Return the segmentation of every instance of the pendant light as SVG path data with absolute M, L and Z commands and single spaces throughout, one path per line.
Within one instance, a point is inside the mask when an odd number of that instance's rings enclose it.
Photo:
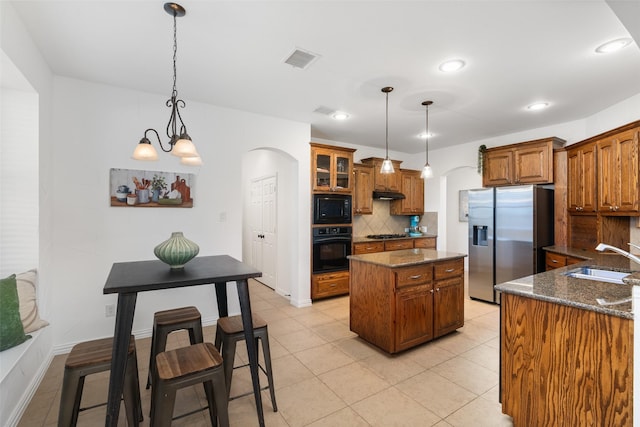
M 385 87 L 380 90 L 386 94 L 386 131 L 385 136 L 386 152 L 386 156 L 382 164 L 380 171 L 381 174 L 391 174 L 395 172 L 392 162 L 389 158 L 388 151 L 388 96 L 389 92 L 393 91 L 393 87 Z
M 158 141 L 160 148 L 165 152 L 170 152 L 176 156 L 181 157 L 181 163 L 188 165 L 201 165 L 202 161 L 188 133 L 180 114 L 179 108 L 184 108 L 186 104 L 183 100 L 179 99 L 176 85 L 177 77 L 176 79 L 177 69 L 176 65 L 177 49 L 177 17 L 181 17 L 186 14 L 186 10 L 180 5 L 176 3 L 164 3 L 164 10 L 173 17 L 174 28 L 173 37 L 173 85 L 171 98 L 166 101 L 166 105 L 171 108 L 171 115 L 166 127 L 166 133 L 169 140 L 167 148 L 163 145 L 158 133 L 154 128 L 147 129 L 135 150 L 132 157 L 136 160 L 157 160 L 158 156 L 156 151 L 151 142 L 147 136 L 149 132 L 154 133 Z
M 429 179 L 433 176 L 433 172 L 431 167 L 429 164 L 428 155 L 429 147 L 428 142 L 429 144 L 429 129 L 428 112 L 429 106 L 433 104 L 433 101 L 428 100 L 421 103 L 426 109 L 426 129 L 425 148 L 426 160 L 425 165 L 422 170 L 421 178 L 425 179 Z

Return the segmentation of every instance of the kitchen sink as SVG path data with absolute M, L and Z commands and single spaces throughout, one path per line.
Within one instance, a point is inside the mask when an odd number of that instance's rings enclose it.
M 564 273 L 564 275 L 571 277 L 590 280 L 613 283 L 619 284 L 623 284 L 622 279 L 630 274 L 629 272 L 609 270 L 595 267 L 585 266 Z

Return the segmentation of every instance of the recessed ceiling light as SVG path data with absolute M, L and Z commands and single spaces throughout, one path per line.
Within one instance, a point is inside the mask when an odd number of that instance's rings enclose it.
M 535 111 L 541 110 L 546 108 L 550 105 L 549 104 L 548 102 L 539 102 L 531 104 L 527 107 L 528 110 Z
M 350 117 L 349 114 L 342 112 L 336 111 L 332 116 L 333 119 L 338 120 L 345 120 L 349 118 Z
M 423 139 L 423 140 L 427 138 L 427 136 L 426 132 L 423 132 L 418 135 L 418 138 Z M 433 138 L 435 134 L 433 132 L 429 132 L 428 136 L 430 137 L 428 138 Z
M 439 67 L 440 71 L 447 72 L 452 72 L 457 71 L 464 67 L 465 66 L 465 62 L 463 60 L 459 59 L 453 59 L 455 60 L 451 60 L 443 62 Z
M 632 43 L 632 39 L 628 38 L 620 38 L 603 44 L 597 47 L 595 50 L 598 53 L 609 53 L 614 52 L 623 48 Z

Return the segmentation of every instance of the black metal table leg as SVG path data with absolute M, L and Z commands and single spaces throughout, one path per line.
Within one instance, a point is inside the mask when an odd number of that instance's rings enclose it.
M 118 298 L 115 329 L 113 343 L 111 366 L 107 406 L 107 412 L 105 422 L 106 427 L 116 427 L 118 423 L 118 418 L 125 379 L 128 349 L 131 334 L 137 295 L 137 293 L 120 293 Z
M 219 317 L 228 317 L 228 312 L 227 291 L 226 282 L 216 282 L 215 285 L 215 290 L 216 294 Z
M 259 422 L 260 427 L 264 427 L 264 418 L 258 370 L 258 358 L 256 341 L 254 335 L 248 286 L 248 282 L 245 278 L 244 280 L 237 280 L 237 287 L 245 336 L 250 366 L 251 374 L 256 405 Z

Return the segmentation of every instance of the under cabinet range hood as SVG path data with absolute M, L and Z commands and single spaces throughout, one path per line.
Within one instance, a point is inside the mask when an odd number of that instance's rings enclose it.
M 385 191 L 374 191 L 373 194 L 373 199 L 376 200 L 395 200 L 406 199 L 405 195 L 399 192 Z

